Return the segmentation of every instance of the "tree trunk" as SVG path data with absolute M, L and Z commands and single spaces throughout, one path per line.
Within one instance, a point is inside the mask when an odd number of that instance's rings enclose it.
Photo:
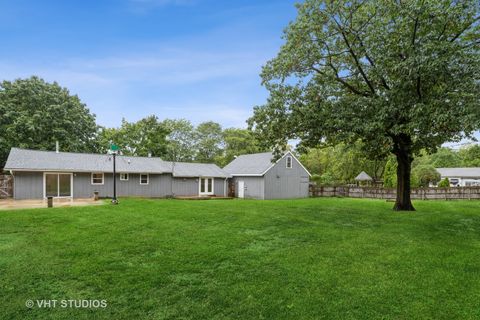
M 411 147 L 410 138 L 406 141 L 402 139 L 402 141 L 396 145 L 394 152 L 396 156 L 397 162 L 397 188 L 396 201 L 393 209 L 396 211 L 416 211 L 411 201 L 411 183 L 410 179 L 411 171 L 411 164 L 413 160 L 413 156 L 411 151 Z

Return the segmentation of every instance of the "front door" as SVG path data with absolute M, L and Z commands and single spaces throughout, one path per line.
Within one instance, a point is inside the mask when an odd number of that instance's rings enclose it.
M 238 198 L 244 198 L 244 192 L 245 190 L 244 185 L 244 181 L 238 181 Z
M 213 195 L 214 193 L 213 189 L 214 185 L 214 179 L 212 178 L 200 178 L 199 181 L 199 195 Z
M 72 197 L 72 173 L 45 173 L 44 178 L 44 197 Z

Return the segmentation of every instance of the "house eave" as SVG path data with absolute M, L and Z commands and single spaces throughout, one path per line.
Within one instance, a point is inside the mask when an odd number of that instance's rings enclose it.
M 20 168 L 22 169 L 14 168 L 4 168 L 4 170 L 7 170 L 15 172 L 62 172 L 83 173 L 113 173 L 113 171 L 92 170 L 88 170 L 66 169 L 30 169 Z M 138 174 L 142 173 L 151 174 L 171 174 L 171 172 L 167 172 L 145 171 L 130 171 L 116 170 L 116 173 L 127 173 Z

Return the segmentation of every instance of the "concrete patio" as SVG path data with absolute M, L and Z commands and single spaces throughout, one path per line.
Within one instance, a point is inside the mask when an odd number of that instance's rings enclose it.
M 47 208 L 47 200 L 24 200 L 4 199 L 0 199 L 0 210 L 28 209 L 35 208 Z M 79 206 L 102 205 L 106 202 L 101 200 L 96 201 L 91 198 L 83 199 L 59 199 L 53 199 L 53 207 L 62 207 Z

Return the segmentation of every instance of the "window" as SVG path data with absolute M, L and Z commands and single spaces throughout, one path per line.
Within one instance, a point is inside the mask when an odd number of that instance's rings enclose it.
M 127 173 L 121 173 L 120 176 L 120 180 L 123 181 L 128 181 L 129 179 L 129 174 Z
M 140 174 L 140 184 L 143 185 L 148 185 L 149 183 L 149 175 L 147 174 Z
M 292 162 L 292 158 L 291 156 L 287 156 L 286 159 L 286 168 L 292 168 L 293 163 Z
M 91 184 L 94 185 L 103 185 L 104 183 L 104 174 L 102 173 L 92 173 L 91 178 Z

